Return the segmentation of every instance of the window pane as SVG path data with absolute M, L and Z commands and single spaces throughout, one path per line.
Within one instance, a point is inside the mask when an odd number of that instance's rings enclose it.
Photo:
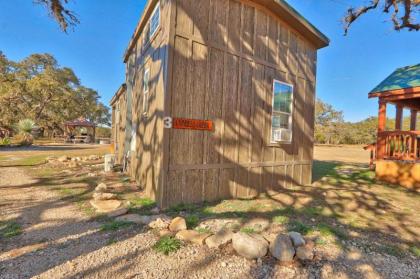
M 274 82 L 274 100 L 273 111 L 277 111 L 282 112 L 289 113 L 291 112 L 292 94 L 292 86 L 278 82 Z
M 277 116 L 273 116 L 272 121 L 272 126 L 273 130 L 276 129 L 282 128 L 285 129 L 289 129 L 289 115 L 275 115 Z
M 158 1 L 157 7 L 152 15 L 152 16 L 150 20 L 150 37 L 154 35 L 154 34 L 158 28 L 160 23 L 160 12 L 159 3 Z

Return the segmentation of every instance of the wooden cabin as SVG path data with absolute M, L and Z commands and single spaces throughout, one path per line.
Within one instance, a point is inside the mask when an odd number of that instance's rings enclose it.
M 150 0 L 147 5 L 123 58 L 126 65 L 126 92 L 119 105 L 126 103 L 125 129 L 122 133 L 125 141 L 117 141 L 117 148 L 129 154 L 130 168 L 129 173 L 162 208 L 181 203 L 192 203 L 233 198 L 251 198 L 263 193 L 271 194 L 293 185 L 311 183 L 312 171 L 315 93 L 317 50 L 330 44 L 328 38 L 319 31 L 283 0 L 159 0 Z
M 112 109 L 112 113 L 111 140 L 111 144 L 113 151 L 114 149 L 116 163 L 122 164 L 124 155 L 125 143 L 125 137 L 126 109 L 127 105 L 126 94 L 126 84 L 122 84 L 111 100 L 110 103 Z
M 420 64 L 400 68 L 396 70 L 375 88 L 369 94 L 369 98 L 378 98 L 379 102 L 378 125 L 377 141 L 373 148 L 376 152 L 370 157 L 376 160 L 376 175 L 377 179 L 419 190 L 420 188 L 420 131 L 417 121 L 417 113 L 420 109 Z M 386 130 L 387 108 L 387 104 L 392 104 L 396 106 L 395 126 L 394 130 Z M 410 109 L 410 125 L 409 130 L 403 130 L 402 123 L 404 109 Z

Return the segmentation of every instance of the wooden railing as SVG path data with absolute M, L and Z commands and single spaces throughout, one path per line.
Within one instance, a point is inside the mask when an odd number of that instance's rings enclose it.
M 377 146 L 377 150 L 376 159 L 383 159 L 406 160 L 420 160 L 420 131 L 386 131 L 378 133 Z

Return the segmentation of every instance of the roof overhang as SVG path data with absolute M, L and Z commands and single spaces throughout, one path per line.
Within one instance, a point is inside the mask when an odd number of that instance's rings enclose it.
M 419 98 L 420 96 L 420 86 L 416 87 L 412 87 L 408 88 L 391 90 L 379 92 L 372 92 L 368 94 L 368 97 L 371 98 L 379 97 L 381 99 L 392 101 L 406 99 Z
M 126 85 L 124 82 L 119 88 L 115 94 L 112 98 L 110 102 L 110 104 L 112 107 L 119 98 L 122 94 L 126 92 Z
M 318 49 L 328 46 L 330 41 L 327 37 L 284 0 L 251 0 L 263 6 L 264 6 L 274 13 L 304 36 Z M 124 54 L 124 63 L 126 63 L 131 52 L 134 47 L 136 42 L 142 31 L 158 0 L 148 0 L 147 4 L 139 22 Z

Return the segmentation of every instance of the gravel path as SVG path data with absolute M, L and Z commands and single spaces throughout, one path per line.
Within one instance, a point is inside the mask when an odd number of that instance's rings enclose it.
M 0 239 L 0 279 L 20 278 L 172 278 L 326 278 L 420 278 L 420 265 L 417 259 L 398 259 L 392 256 L 373 254 L 366 254 L 356 250 L 344 253 L 340 251 L 319 251 L 316 261 L 301 264 L 297 263 L 291 266 L 280 266 L 270 257 L 266 257 L 261 261 L 248 261 L 236 255 L 229 246 L 221 250 L 211 250 L 204 246 L 185 245 L 177 252 L 167 256 L 155 252 L 152 248 L 158 237 L 140 226 L 134 226 L 113 232 L 99 232 L 100 223 L 86 218 L 75 205 L 62 199 L 54 193 L 45 189 L 45 182 L 29 178 L 22 169 L 12 168 L 0 168 L 0 220 L 14 220 L 23 226 L 24 234 L 8 239 Z

